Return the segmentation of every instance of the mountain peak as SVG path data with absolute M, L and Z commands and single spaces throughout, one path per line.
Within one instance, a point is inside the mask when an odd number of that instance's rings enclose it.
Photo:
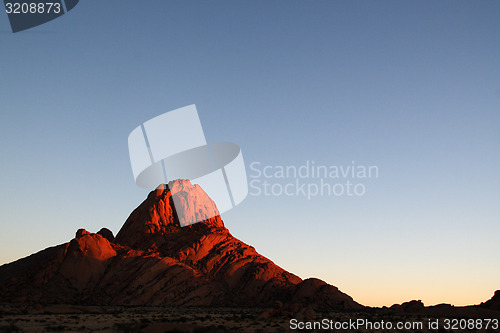
M 185 233 L 192 231 L 202 231 L 209 232 L 219 229 L 228 232 L 221 219 L 217 208 L 214 202 L 199 185 L 193 185 L 189 180 L 179 179 L 165 184 L 161 184 L 155 190 L 150 192 L 148 196 L 130 215 L 116 237 L 117 242 L 124 245 L 145 250 L 155 248 L 166 241 L 165 237 L 172 234 Z
M 97 234 L 80 229 L 71 241 L 0 267 L 0 299 L 21 303 L 31 302 L 109 305 L 176 305 L 207 306 L 270 306 L 276 301 L 289 303 L 296 310 L 309 306 L 319 309 L 361 309 L 362 307 L 349 296 L 320 280 L 310 279 L 304 281 L 299 277 L 285 270 L 257 252 L 255 248 L 238 240 L 225 228 L 215 204 L 199 185 L 194 185 L 188 180 L 181 179 L 158 186 L 130 215 L 115 238 L 109 229 L 102 228 Z

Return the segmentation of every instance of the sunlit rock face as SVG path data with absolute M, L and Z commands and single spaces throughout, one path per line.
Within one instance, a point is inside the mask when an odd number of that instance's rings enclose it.
M 220 228 L 219 232 L 226 231 L 215 204 L 199 185 L 192 185 L 189 180 L 177 180 L 171 182 L 167 185 L 163 184 L 149 194 L 145 201 L 133 211 L 119 232 L 116 238 L 117 243 L 146 250 L 164 243 L 170 234 L 186 234 L 193 230 L 215 231 Z M 214 216 L 193 225 L 192 222 L 203 216 Z M 189 225 L 186 230 L 182 233 L 183 225 Z
M 89 285 L 97 283 L 107 267 L 108 259 L 116 256 L 117 252 L 109 241 L 101 235 L 90 233 L 83 229 L 79 229 L 85 231 L 69 242 L 65 250 L 64 257 L 60 267 L 59 271 L 77 290 L 84 290 Z
M 200 186 L 191 184 L 189 180 L 177 180 L 158 187 L 132 212 L 116 236 L 105 227 L 95 234 L 79 228 L 74 239 L 67 243 L 41 251 L 31 256 L 0 267 L 0 299 L 10 302 L 39 303 L 68 303 L 108 305 L 181 305 L 204 306 L 270 306 L 279 301 L 299 307 L 310 306 L 328 309 L 354 309 L 362 307 L 336 288 L 316 279 L 303 281 L 295 275 L 284 270 L 257 252 L 253 247 L 242 242 L 230 234 L 220 217 L 216 206 Z M 208 217 L 200 222 L 192 224 L 197 219 Z
M 181 227 L 190 225 L 199 221 L 204 221 L 220 215 L 218 210 L 214 202 L 199 185 L 192 185 L 189 180 L 177 180 L 169 183 L 168 186 L 164 185 L 160 186 L 164 191 L 170 189 L 170 191 L 175 208 L 175 211 Z M 223 226 L 222 221 L 219 217 L 220 226 Z

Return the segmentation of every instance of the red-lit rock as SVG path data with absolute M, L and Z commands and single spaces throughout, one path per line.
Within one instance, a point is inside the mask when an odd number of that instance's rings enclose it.
M 178 180 L 153 190 L 142 204 L 132 212 L 115 238 L 110 230 L 103 228 L 96 235 L 83 229 L 78 230 L 76 237 L 68 243 L 42 251 L 34 255 L 0 267 L 0 296 L 4 301 L 42 303 L 75 303 L 125 305 L 185 305 L 208 306 L 271 306 L 278 301 L 285 305 L 292 300 L 302 309 L 309 309 L 303 315 L 309 318 L 313 312 L 308 302 L 322 308 L 356 308 L 357 303 L 334 287 L 321 282 L 307 280 L 303 282 L 300 278 L 284 270 L 256 252 L 254 248 L 233 237 L 225 227 L 214 203 L 198 185 L 193 185 L 187 180 Z M 182 227 L 179 218 L 179 209 L 186 224 L 203 217 L 211 216 L 201 222 Z

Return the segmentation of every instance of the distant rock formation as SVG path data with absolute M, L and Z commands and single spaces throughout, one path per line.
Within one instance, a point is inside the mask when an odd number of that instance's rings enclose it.
M 0 299 L 5 302 L 53 304 L 57 303 L 103 305 L 179 305 L 202 306 L 252 306 L 271 307 L 277 304 L 285 304 L 285 309 L 294 309 L 310 317 L 317 309 L 359 309 L 364 308 L 349 296 L 323 281 L 316 279 L 302 280 L 293 274 L 286 271 L 258 253 L 254 248 L 233 237 L 225 227 L 214 203 L 198 185 L 192 185 L 189 180 L 176 180 L 151 192 L 143 203 L 132 212 L 115 238 L 110 230 L 103 228 L 97 233 L 91 233 L 82 228 L 78 230 L 74 239 L 67 243 L 41 251 L 28 257 L 0 267 Z M 188 225 L 194 220 L 209 216 L 215 216 L 198 223 Z
M 480 304 L 479 307 L 485 308 L 487 309 L 496 310 L 500 311 L 500 290 L 497 290 L 494 294 L 494 296 L 489 300 L 485 302 Z
M 400 314 L 421 315 L 440 317 L 459 317 L 459 316 L 475 318 L 500 318 L 500 290 L 497 290 L 491 299 L 478 305 L 464 306 L 454 306 L 450 304 L 440 304 L 432 306 L 426 306 L 419 300 L 414 300 L 400 304 L 393 304 L 388 310 L 394 313 Z

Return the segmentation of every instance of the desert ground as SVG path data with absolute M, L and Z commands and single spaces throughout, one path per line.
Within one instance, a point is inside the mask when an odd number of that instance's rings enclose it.
M 335 322 L 345 322 L 349 320 L 364 319 L 374 322 L 404 322 L 409 323 L 422 322 L 424 326 L 420 329 L 409 329 L 405 330 L 389 329 L 368 330 L 364 329 L 330 330 L 304 330 L 290 328 L 290 318 L 286 316 L 268 316 L 269 309 L 255 308 L 210 308 L 188 307 L 183 308 L 165 307 L 135 307 L 115 306 L 111 307 L 59 305 L 43 306 L 39 305 L 19 306 L 5 304 L 0 306 L 0 332 L 156 332 L 290 332 L 296 331 L 303 332 L 343 332 L 462 332 L 462 330 L 446 330 L 442 326 L 438 329 L 430 329 L 426 326 L 429 320 L 440 320 L 442 325 L 444 318 L 429 318 L 425 316 L 413 315 L 396 315 L 382 310 L 353 312 L 328 312 L 315 314 L 316 321 L 326 318 Z M 499 332 L 499 329 L 487 329 L 467 329 L 466 332 Z M 311 321 L 311 319 L 298 319 L 304 322 Z

